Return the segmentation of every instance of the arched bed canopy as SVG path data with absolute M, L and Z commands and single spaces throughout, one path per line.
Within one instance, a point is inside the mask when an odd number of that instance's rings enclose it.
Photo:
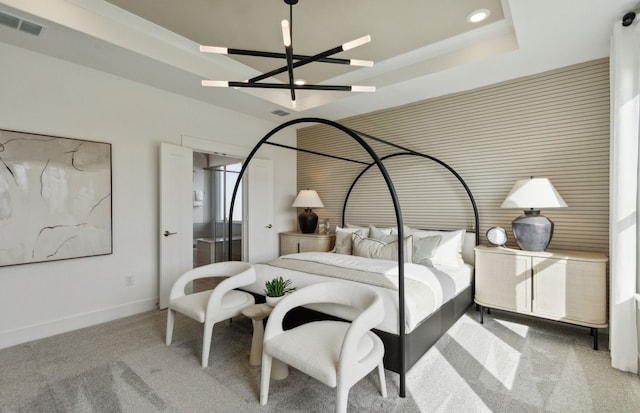
M 387 159 L 402 156 L 416 156 L 429 159 L 441 165 L 454 175 L 464 188 L 472 205 L 474 214 L 475 232 L 475 242 L 477 246 L 479 243 L 479 220 L 477 206 L 474 198 L 468 186 L 461 176 L 452 168 L 442 161 L 432 156 L 420 153 L 406 149 L 407 152 L 399 152 L 386 155 L 380 158 L 380 162 Z M 346 210 L 350 195 L 362 176 L 372 167 L 377 164 L 373 162 L 364 168 L 351 184 L 344 201 L 341 219 L 343 227 L 346 221 Z
M 435 157 L 410 150 L 401 146 L 347 127 L 331 120 L 310 117 L 291 120 L 276 127 L 269 132 L 256 144 L 247 157 L 240 170 L 232 195 L 230 206 L 229 216 L 233 216 L 235 201 L 241 180 L 249 164 L 260 147 L 265 144 L 365 165 L 364 169 L 354 180 L 345 198 L 342 214 L 342 223 L 344 227 L 346 206 L 350 195 L 359 179 L 373 166 L 377 166 L 388 188 L 395 211 L 398 239 L 404 239 L 404 224 L 398 196 L 388 171 L 383 162 L 386 159 L 399 156 L 419 156 L 433 161 L 441 165 L 454 175 L 464 188 L 472 205 L 474 216 L 475 244 L 479 244 L 479 223 L 477 207 L 473 196 L 468 186 L 459 174 L 451 167 Z M 412 332 L 411 336 L 417 336 L 416 340 L 426 340 L 430 342 L 426 348 L 418 348 L 407 340 L 405 324 L 405 310 L 404 299 L 405 293 L 404 270 L 404 242 L 398 242 L 398 294 L 399 312 L 398 316 L 399 334 L 395 336 L 381 331 L 386 350 L 385 359 L 385 367 L 400 374 L 399 389 L 400 397 L 405 397 L 406 391 L 406 373 L 411 367 L 426 351 L 462 314 L 458 308 L 455 317 L 446 317 L 447 320 L 442 327 L 442 320 L 435 320 L 440 329 L 435 335 L 427 331 L 430 327 L 429 323 L 423 323 L 422 332 L 416 331 Z M 341 131 L 352 138 L 367 152 L 371 159 L 370 163 L 360 161 L 276 143 L 268 142 L 271 137 L 283 129 L 301 123 L 317 123 L 327 125 Z M 370 139 L 403 151 L 380 157 L 363 138 Z M 472 296 L 469 290 L 469 298 L 462 303 L 465 311 L 471 304 Z M 229 241 L 228 254 L 228 261 L 232 256 L 232 245 Z M 229 224 L 229 234 L 232 230 L 232 223 L 230 219 Z

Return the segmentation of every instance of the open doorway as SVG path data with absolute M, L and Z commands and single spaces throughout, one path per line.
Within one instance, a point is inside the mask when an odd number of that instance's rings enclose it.
M 206 264 L 228 260 L 228 239 L 232 241 L 232 260 L 241 260 L 242 242 L 242 201 L 241 196 L 236 199 L 233 218 L 228 216 L 230 207 L 232 193 L 240 172 L 242 164 L 242 159 L 222 155 L 193 152 L 193 266 L 198 267 Z M 232 219 L 232 232 L 230 235 L 228 223 Z

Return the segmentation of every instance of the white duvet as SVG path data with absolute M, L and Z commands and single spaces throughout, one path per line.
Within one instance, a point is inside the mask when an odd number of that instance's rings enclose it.
M 302 271 L 274 266 L 267 263 L 255 264 L 257 278 L 256 282 L 242 289 L 264 295 L 264 282 L 279 276 L 292 280 L 294 286 L 298 288 L 324 281 L 338 280 L 346 283 L 358 282 L 368 284 L 382 296 L 385 307 L 385 320 L 376 328 L 398 335 L 398 262 L 392 261 L 366 258 L 357 256 L 319 252 L 308 252 L 282 256 L 279 260 L 287 260 L 282 265 L 293 265 L 289 260 L 301 261 L 306 270 Z M 439 308 L 442 304 L 455 296 L 470 284 L 472 276 L 472 267 L 468 265 L 452 268 L 433 268 L 411 263 L 404 263 L 405 281 L 405 332 L 410 332 L 423 320 Z M 310 306 L 315 310 L 343 318 L 347 317 L 347 313 L 338 306 L 323 304 Z M 320 264 L 325 275 L 314 274 L 307 268 L 314 263 Z M 336 271 L 326 271 L 334 267 Z

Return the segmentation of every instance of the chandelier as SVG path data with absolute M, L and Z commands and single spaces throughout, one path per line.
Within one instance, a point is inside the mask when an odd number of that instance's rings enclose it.
M 375 86 L 318 85 L 299 83 L 294 82 L 294 69 L 315 62 L 370 67 L 375 63 L 371 61 L 329 57 L 338 53 L 349 50 L 370 42 L 371 38 L 367 35 L 312 56 L 294 54 L 292 45 L 293 5 L 298 3 L 298 0 L 283 0 L 289 7 L 289 19 L 281 22 L 285 53 L 278 53 L 210 46 L 200 46 L 200 51 L 206 53 L 233 55 L 240 55 L 281 59 L 286 59 L 286 65 L 276 69 L 244 81 L 202 80 L 202 86 L 213 87 L 286 89 L 290 91 L 292 106 L 296 108 L 296 90 L 346 91 L 355 92 L 375 92 Z M 288 72 L 288 83 L 267 83 L 261 81 L 284 72 Z

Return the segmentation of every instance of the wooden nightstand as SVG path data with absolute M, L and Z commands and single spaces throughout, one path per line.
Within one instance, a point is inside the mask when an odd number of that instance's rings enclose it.
M 607 327 L 607 280 L 606 271 L 607 257 L 599 253 L 572 251 L 548 250 L 544 252 L 534 252 L 500 247 L 478 246 L 475 250 L 475 301 L 480 307 L 480 319 L 482 323 L 484 307 L 505 310 L 578 325 L 591 328 L 594 342 L 593 346 L 597 351 L 597 329 Z
M 317 251 L 318 252 L 325 252 L 329 251 L 334 247 L 335 241 L 335 234 L 319 234 L 315 233 L 305 234 L 296 231 L 280 232 L 280 255 L 292 254 L 293 253 Z

